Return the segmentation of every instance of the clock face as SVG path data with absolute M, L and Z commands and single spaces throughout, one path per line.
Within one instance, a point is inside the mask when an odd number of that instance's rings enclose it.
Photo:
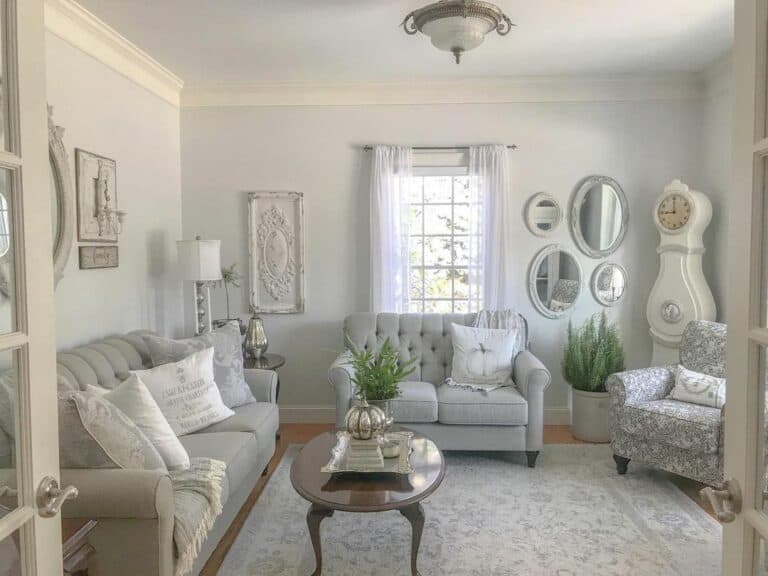
M 671 194 L 663 199 L 659 206 L 657 215 L 659 221 L 663 227 L 669 230 L 678 230 L 687 224 L 691 215 L 691 205 L 688 198 L 680 194 Z

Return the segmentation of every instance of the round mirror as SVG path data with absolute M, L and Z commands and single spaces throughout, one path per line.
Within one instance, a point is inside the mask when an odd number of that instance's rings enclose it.
M 554 197 L 547 193 L 542 192 L 534 195 L 530 198 L 526 206 L 525 218 L 527 226 L 532 233 L 539 236 L 545 236 L 553 232 L 559 225 L 563 217 L 563 213 L 560 205 Z
M 52 117 L 52 107 L 49 106 L 49 176 L 51 203 L 51 217 L 54 267 L 54 281 L 56 285 L 61 278 L 72 247 L 74 236 L 74 198 L 69 169 L 69 163 L 62 137 L 64 129 L 54 124 Z
M 572 307 L 580 295 L 582 282 L 581 268 L 574 255 L 559 245 L 548 245 L 537 254 L 532 263 L 529 272 L 529 295 L 535 307 L 540 313 L 549 318 L 557 318 L 561 316 Z
M 623 296 L 627 286 L 628 276 L 626 271 L 621 265 L 614 263 L 601 263 L 594 271 L 591 280 L 591 288 L 593 295 L 598 302 L 605 306 L 611 306 L 617 303 Z
M 626 233 L 628 221 L 628 206 L 624 192 L 616 181 L 606 176 L 590 176 L 584 180 L 574 194 L 571 206 L 571 231 L 575 241 L 580 250 L 592 258 L 601 258 L 613 253 L 621 244 Z

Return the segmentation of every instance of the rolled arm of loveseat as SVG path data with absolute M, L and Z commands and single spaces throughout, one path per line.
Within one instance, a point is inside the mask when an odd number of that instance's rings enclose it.
M 244 374 L 245 380 L 256 400 L 260 402 L 266 402 L 275 403 L 277 394 L 277 374 L 274 370 L 254 369 L 245 369 Z
M 612 374 L 606 381 L 606 389 L 611 396 L 613 405 L 622 406 L 628 402 L 641 402 L 661 399 L 666 396 L 674 381 L 675 371 L 673 366 L 661 366 L 627 371 Z
M 544 405 L 544 392 L 551 382 L 551 375 L 549 371 L 539 359 L 529 351 L 525 350 L 516 356 L 513 369 L 513 379 L 521 394 L 525 397 L 528 404 L 528 424 L 526 430 L 526 451 L 539 451 L 543 445 Z
M 346 414 L 349 408 L 352 399 L 354 395 L 354 390 L 355 386 L 352 380 L 355 374 L 352 365 L 351 352 L 345 351 L 336 358 L 330 367 L 328 376 L 330 384 L 334 388 L 336 399 L 336 423 L 337 427 L 343 427 Z

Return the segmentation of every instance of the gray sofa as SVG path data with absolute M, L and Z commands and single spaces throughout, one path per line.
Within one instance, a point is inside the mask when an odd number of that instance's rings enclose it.
M 116 469 L 63 469 L 60 476 L 64 485 L 73 484 L 79 489 L 80 496 L 62 507 L 65 518 L 95 518 L 99 523 L 90 538 L 96 552 L 89 576 L 172 576 L 175 561 L 173 541 L 174 505 L 170 478 L 166 472 Z M 257 402 L 234 408 L 235 415 L 206 429 L 179 438 L 190 456 L 204 456 L 224 461 L 227 465 L 226 478 L 222 496 L 224 507 L 201 549 L 192 574 L 198 574 L 264 471 L 274 452 L 279 419 L 276 397 L 277 376 L 274 372 L 263 370 L 245 370 L 246 380 Z M 127 377 L 129 370 L 151 367 L 149 352 L 140 336 L 147 332 L 134 332 L 126 335 L 114 337 L 58 354 L 57 363 L 60 386 L 82 388 L 87 384 L 112 388 Z
M 610 423 L 612 447 L 619 475 L 625 473 L 631 459 L 711 485 L 718 486 L 723 484 L 724 409 L 698 405 L 666 398 L 674 385 L 675 365 L 627 371 L 611 375 L 605 384 L 611 399 Z M 727 329 L 725 324 L 706 321 L 692 321 L 685 327 L 680 348 L 680 364 L 690 370 L 721 378 L 725 378 Z
M 404 359 L 417 358 L 415 372 L 401 386 L 401 396 L 392 402 L 396 421 L 433 439 L 442 450 L 526 451 L 529 466 L 533 467 L 543 444 L 543 395 L 551 379 L 549 371 L 527 348 L 527 328 L 521 336 L 522 349 L 513 361 L 513 379 L 516 386 L 497 389 L 486 394 L 441 384 L 451 373 L 453 351 L 450 324 L 473 325 L 476 316 L 469 314 L 387 314 L 355 313 L 344 320 L 344 334 L 356 348 L 379 348 L 388 337 Z M 345 352 L 338 357 L 329 370 L 329 379 L 336 396 L 336 425 L 343 428 L 345 415 L 354 396 L 353 372 L 349 353 Z

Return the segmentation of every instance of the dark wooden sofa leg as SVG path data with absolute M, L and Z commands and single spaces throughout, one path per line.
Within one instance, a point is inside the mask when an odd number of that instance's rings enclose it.
M 527 461 L 529 469 L 530 468 L 534 468 L 536 463 L 537 458 L 539 454 L 539 451 L 526 451 Z
M 613 458 L 616 464 L 618 474 L 622 475 L 626 474 L 630 460 L 630 459 L 625 457 L 613 454 Z

